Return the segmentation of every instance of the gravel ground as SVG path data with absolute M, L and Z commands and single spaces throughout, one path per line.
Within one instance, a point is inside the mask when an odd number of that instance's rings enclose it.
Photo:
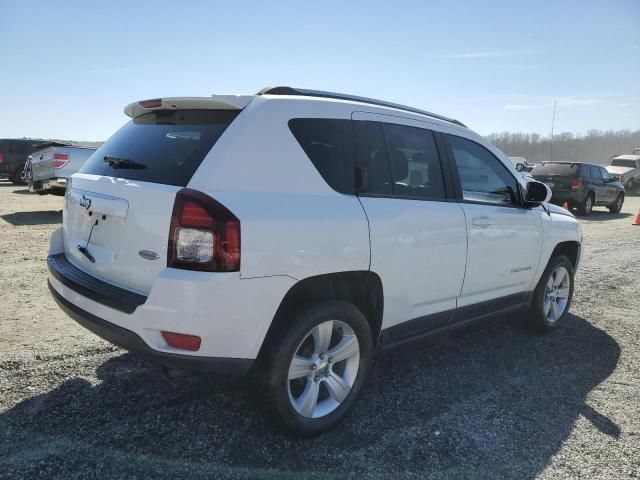
M 599 208 L 583 223 L 586 245 L 577 281 L 572 314 L 564 328 L 545 337 L 533 336 L 520 326 L 517 317 L 503 318 L 377 355 L 363 397 L 347 421 L 333 432 L 313 440 L 291 440 L 274 431 L 254 407 L 246 383 L 208 376 L 166 377 L 158 366 L 110 345 L 80 328 L 57 308 L 46 290 L 47 236 L 61 223 L 61 198 L 30 195 L 23 188 L 0 182 L 0 297 L 3 307 L 0 316 L 0 478 L 301 478 L 517 478 L 640 478 L 640 227 L 630 226 L 640 207 L 640 196 L 628 199 L 621 214 L 613 215 Z

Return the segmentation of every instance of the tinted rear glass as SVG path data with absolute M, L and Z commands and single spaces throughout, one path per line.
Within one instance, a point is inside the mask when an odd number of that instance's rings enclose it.
M 536 166 L 531 173 L 533 175 L 558 175 L 562 176 L 575 177 L 579 175 L 580 169 L 580 164 L 558 163 L 554 164 L 552 163 L 548 163 Z
M 321 119 L 302 118 L 289 120 L 289 127 L 298 142 L 323 178 L 334 190 L 342 193 L 353 194 L 355 190 L 354 179 L 354 150 L 352 124 L 350 120 L 332 119 Z
M 622 159 L 615 159 L 611 161 L 611 165 L 614 166 L 625 167 L 636 168 L 636 161 L 634 160 Z
M 162 110 L 142 115 L 128 123 L 117 132 L 93 154 L 80 170 L 81 173 L 110 176 L 134 180 L 180 186 L 186 186 L 200 164 L 210 150 L 239 112 L 234 110 Z M 105 156 L 110 162 L 106 163 Z

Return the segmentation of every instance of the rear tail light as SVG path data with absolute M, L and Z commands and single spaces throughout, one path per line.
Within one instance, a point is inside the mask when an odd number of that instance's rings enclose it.
M 578 189 L 582 187 L 582 180 L 580 179 L 573 179 L 571 182 L 571 188 L 574 189 Z
M 3 164 L 4 162 L 4 157 L 3 153 L 0 153 L 0 164 Z
M 167 267 L 183 269 L 216 272 L 223 272 L 240 271 L 240 222 L 228 209 L 212 198 L 196 190 L 185 188 L 177 193 L 172 215 L 168 245 Z
M 69 155 L 65 153 L 54 153 L 53 158 L 53 167 L 56 168 L 61 168 L 65 166 L 69 161 Z
M 201 338 L 197 336 L 177 333 L 171 332 L 162 331 L 161 333 L 164 339 L 170 347 L 190 351 L 199 351 L 201 344 Z

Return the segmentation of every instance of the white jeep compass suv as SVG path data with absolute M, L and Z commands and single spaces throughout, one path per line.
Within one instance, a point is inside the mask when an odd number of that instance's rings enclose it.
M 137 102 L 124 108 L 131 120 L 96 151 L 66 187 L 63 226 L 52 235 L 48 259 L 50 291 L 60 306 L 80 324 L 118 346 L 153 356 L 165 365 L 202 368 L 229 374 L 252 372 L 272 416 L 283 428 L 300 435 L 316 435 L 336 425 L 353 405 L 362 386 L 375 347 L 386 348 L 499 313 L 526 310 L 529 321 L 540 330 L 556 329 L 566 317 L 572 299 L 574 274 L 580 258 L 582 236 L 579 224 L 568 211 L 545 203 L 551 196 L 545 185 L 522 178 L 507 156 L 457 121 L 409 107 L 334 93 L 278 87 L 252 95 L 157 99 Z

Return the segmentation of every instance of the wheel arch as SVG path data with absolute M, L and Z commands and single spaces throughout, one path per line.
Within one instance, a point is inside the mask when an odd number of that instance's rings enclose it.
M 282 327 L 286 326 L 294 317 L 308 307 L 330 300 L 343 300 L 353 304 L 362 312 L 371 328 L 374 344 L 377 342 L 381 330 L 384 302 L 382 283 L 380 278 L 376 273 L 369 271 L 347 271 L 309 277 L 299 281 L 291 287 L 283 298 L 278 308 L 261 346 L 259 358 L 272 336 Z
M 547 264 L 553 258 L 558 255 L 563 255 L 567 257 L 571 262 L 574 269 L 576 269 L 579 261 L 580 255 L 580 246 L 579 242 L 575 241 L 564 241 L 557 244 L 553 250 L 548 260 L 547 259 Z

